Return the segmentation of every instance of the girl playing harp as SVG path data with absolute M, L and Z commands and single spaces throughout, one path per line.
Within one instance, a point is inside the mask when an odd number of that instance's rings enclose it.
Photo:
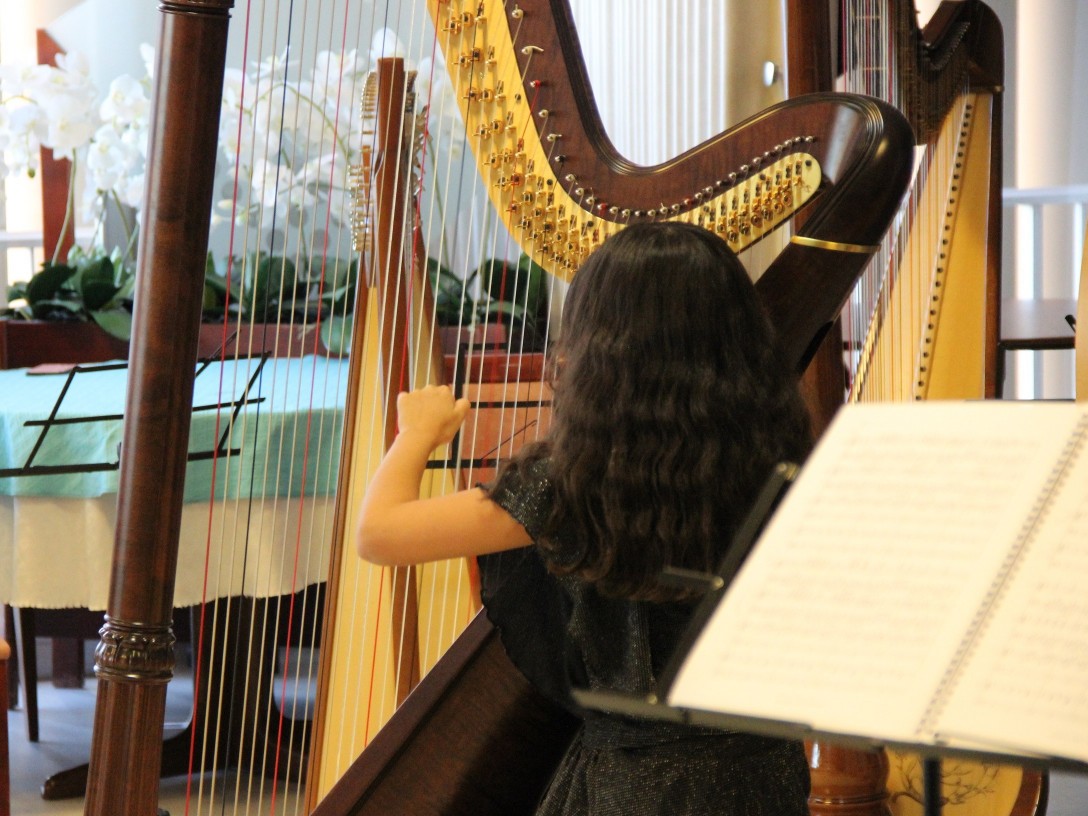
M 454 438 L 470 406 L 443 387 L 431 387 L 398 397 L 399 435 L 370 484 L 358 521 L 357 551 L 369 561 L 398 565 L 456 556 L 483 555 L 484 600 L 514 661 L 540 688 L 570 707 L 570 688 L 602 688 L 649 693 L 690 617 L 694 599 L 689 592 L 662 585 L 657 576 L 665 565 L 712 572 L 773 465 L 803 458 L 810 444 L 808 422 L 790 368 L 779 363 L 770 326 L 744 269 L 726 243 L 708 231 L 681 222 L 633 224 L 606 241 L 581 267 L 569 291 L 558 350 L 552 428 L 543 440 L 527 447 L 504 467 L 493 484 L 437 498 L 419 500 L 419 485 L 430 453 Z M 588 713 L 538 808 L 537 814 L 709 814 L 786 816 L 807 814 L 808 766 L 800 743 Z M 506 560 L 502 583 L 491 579 L 498 561 Z

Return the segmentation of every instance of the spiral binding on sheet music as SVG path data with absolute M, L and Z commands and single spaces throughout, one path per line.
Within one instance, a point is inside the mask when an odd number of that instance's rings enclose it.
M 936 726 L 946 703 L 950 698 L 965 665 L 969 663 L 991 620 L 993 611 L 998 607 L 1023 563 L 1023 557 L 1047 515 L 1052 498 L 1057 494 L 1088 441 L 1088 414 L 1082 414 L 1033 505 L 1007 552 L 996 579 L 992 582 L 986 595 L 972 619 L 967 631 L 942 677 L 919 723 L 918 732 L 933 732 L 939 737 Z

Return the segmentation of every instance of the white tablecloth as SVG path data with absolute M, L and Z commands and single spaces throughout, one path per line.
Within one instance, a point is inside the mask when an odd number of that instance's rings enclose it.
M 187 503 L 183 510 L 174 606 L 189 606 L 211 598 L 243 595 L 265 597 L 287 594 L 327 578 L 334 501 L 330 496 L 304 499 L 291 498 L 255 503 L 233 500 L 216 503 L 209 530 L 209 503 Z M 116 509 L 116 495 L 85 499 L 0 496 L 0 602 L 17 607 L 106 609 L 108 598 Z M 300 542 L 296 565 L 296 537 Z M 205 582 L 205 560 L 209 563 Z

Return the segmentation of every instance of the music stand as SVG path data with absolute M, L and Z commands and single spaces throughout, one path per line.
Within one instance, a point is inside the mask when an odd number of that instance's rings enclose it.
M 941 816 L 943 809 L 941 786 L 941 759 L 945 756 L 955 756 L 971 760 L 1019 764 L 1025 766 L 1058 767 L 1084 774 L 1088 766 L 1078 761 L 951 747 L 938 744 L 915 744 L 879 739 L 863 735 L 823 732 L 803 723 L 780 721 L 730 713 L 698 711 L 674 707 L 666 702 L 670 688 L 687 656 L 742 565 L 754 548 L 758 537 L 800 472 L 795 465 L 780 465 L 768 480 L 734 539 L 734 543 L 716 575 L 668 568 L 662 575 L 662 582 L 700 590 L 706 593 L 660 681 L 661 693 L 647 696 L 612 691 L 574 690 L 573 695 L 577 703 L 587 709 L 639 718 L 734 730 L 802 741 L 824 739 L 864 750 L 887 748 L 919 754 L 922 759 L 922 802 L 925 816 Z

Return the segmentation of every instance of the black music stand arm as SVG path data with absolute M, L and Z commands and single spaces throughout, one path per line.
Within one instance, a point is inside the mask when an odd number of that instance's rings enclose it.
M 939 757 L 928 756 L 923 759 L 923 803 L 925 816 L 941 816 L 942 811 L 941 788 L 941 761 Z

